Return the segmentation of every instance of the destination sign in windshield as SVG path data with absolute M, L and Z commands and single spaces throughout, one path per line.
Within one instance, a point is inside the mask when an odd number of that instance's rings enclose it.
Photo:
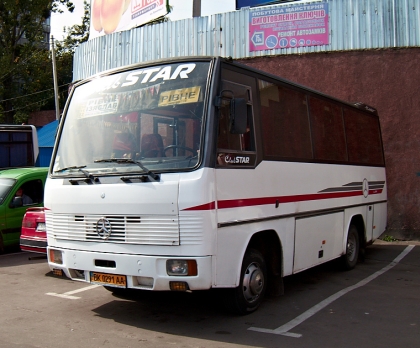
M 200 86 L 194 86 L 196 87 L 185 88 L 167 91 L 161 93 L 159 100 L 159 106 L 165 106 L 179 104 L 183 104 L 197 102 L 199 98 L 200 90 Z

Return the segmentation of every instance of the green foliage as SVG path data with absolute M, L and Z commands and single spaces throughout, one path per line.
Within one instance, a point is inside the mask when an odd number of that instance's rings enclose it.
M 393 242 L 398 240 L 393 237 L 388 235 L 386 235 L 381 239 L 384 241 L 389 242 Z
M 57 55 L 60 56 L 64 55 L 67 53 L 74 53 L 75 48 L 76 48 L 82 43 L 87 41 L 89 37 L 90 19 L 90 5 L 84 0 L 84 14 L 82 18 L 81 17 L 82 22 L 81 24 L 77 24 L 71 27 L 66 28 L 67 35 L 62 42 L 57 42 Z
M 3 109 L 2 105 L 0 103 L 0 124 L 5 123 L 4 120 L 5 120 L 4 116 Z
M 27 124 L 28 118 L 29 118 L 29 114 L 27 112 L 18 110 L 20 111 L 17 111 L 14 116 L 14 123 L 17 124 Z
M 1 0 L 0 5 L 0 123 L 17 124 L 26 123 L 29 113 L 33 111 L 51 109 L 55 109 L 52 68 L 52 58 L 49 49 L 49 40 L 44 31 L 45 20 L 50 17 L 51 12 L 73 11 L 74 6 L 71 0 Z M 58 84 L 64 86 L 61 90 L 60 108 L 62 108 L 67 96 L 67 86 L 72 80 L 72 55 L 76 46 L 86 40 L 89 30 L 89 6 L 85 1 L 85 15 L 82 19 L 82 25 L 69 28 L 67 37 L 63 42 L 57 56 Z
M 87 41 L 89 37 L 90 19 L 90 6 L 88 2 L 84 0 L 84 14 L 81 20 L 81 24 L 77 24 L 66 29 L 67 34 L 63 41 L 56 41 L 56 62 L 58 74 L 58 86 L 69 85 L 72 81 L 73 73 L 73 55 L 76 48 L 82 43 Z M 68 88 L 62 88 L 59 93 L 60 107 L 62 109 L 68 96 Z

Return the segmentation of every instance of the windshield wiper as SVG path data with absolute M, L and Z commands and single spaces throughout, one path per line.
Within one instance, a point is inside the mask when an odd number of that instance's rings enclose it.
M 73 166 L 67 167 L 54 171 L 54 173 L 58 173 L 63 172 L 67 170 L 74 170 L 76 169 L 84 174 L 86 178 L 96 181 L 99 180 L 92 175 L 92 174 L 85 170 L 82 169 L 86 167 L 86 165 L 82 165 L 84 166 Z
M 111 158 L 109 159 L 104 159 L 96 160 L 93 162 L 98 163 L 104 162 L 113 163 L 130 163 L 138 165 L 146 174 L 154 180 L 158 180 L 160 176 L 156 174 L 143 165 L 141 161 L 127 158 Z
M 63 172 L 67 170 L 70 170 L 77 169 L 83 172 L 87 172 L 86 171 L 82 171 L 81 169 L 86 167 L 86 165 L 82 165 L 84 166 L 71 166 L 59 169 L 55 171 L 54 172 L 54 173 L 58 173 Z

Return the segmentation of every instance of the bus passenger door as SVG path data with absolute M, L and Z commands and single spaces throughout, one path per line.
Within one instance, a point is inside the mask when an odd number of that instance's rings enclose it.
M 216 192 L 218 202 L 224 201 L 228 201 L 232 202 L 257 197 L 260 193 L 255 185 L 251 185 L 255 180 L 255 172 L 253 169 L 256 164 L 256 148 L 254 130 L 254 123 L 252 99 L 252 87 L 244 84 L 248 81 L 240 81 L 239 77 L 233 81 L 223 80 L 221 88 L 221 104 L 219 108 L 217 138 L 216 169 Z M 241 134 L 232 131 L 231 104 L 234 98 L 241 98 L 245 100 L 246 104 L 246 116 L 247 124 L 245 133 Z M 218 208 L 218 223 L 228 223 L 234 221 L 246 220 L 257 216 L 250 216 L 249 213 L 257 210 L 244 207 L 236 207 L 233 209 L 222 209 Z M 251 78 L 240 74 L 241 80 L 251 79 Z
M 216 137 L 217 147 L 215 170 L 215 183 L 217 203 L 217 221 L 220 227 L 217 234 L 216 285 L 221 286 L 235 286 L 241 270 L 242 256 L 245 251 L 251 232 L 237 222 L 246 221 L 258 217 L 259 210 L 249 205 L 236 204 L 251 198 L 259 197 L 260 192 L 257 185 L 253 185 L 256 181 L 255 171 L 256 159 L 256 146 L 254 133 L 255 129 L 253 110 L 253 91 L 255 94 L 255 79 L 249 76 L 228 70 L 224 70 L 222 74 L 222 81 L 219 92 L 221 102 L 218 108 L 218 124 Z M 234 98 L 240 98 L 245 100 L 246 104 L 247 128 L 245 134 L 238 134 L 231 129 L 231 103 Z

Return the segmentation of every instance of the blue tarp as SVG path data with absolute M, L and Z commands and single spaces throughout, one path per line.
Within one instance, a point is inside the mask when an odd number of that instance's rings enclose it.
M 53 147 L 54 145 L 55 137 L 58 125 L 58 120 L 56 120 L 42 127 L 37 130 L 39 148 L 46 147 Z
M 37 129 L 39 152 L 38 158 L 36 162 L 36 166 L 44 167 L 48 167 L 50 163 L 51 158 L 54 144 L 55 140 L 55 137 L 58 125 L 58 120 L 56 120 L 38 129 Z

